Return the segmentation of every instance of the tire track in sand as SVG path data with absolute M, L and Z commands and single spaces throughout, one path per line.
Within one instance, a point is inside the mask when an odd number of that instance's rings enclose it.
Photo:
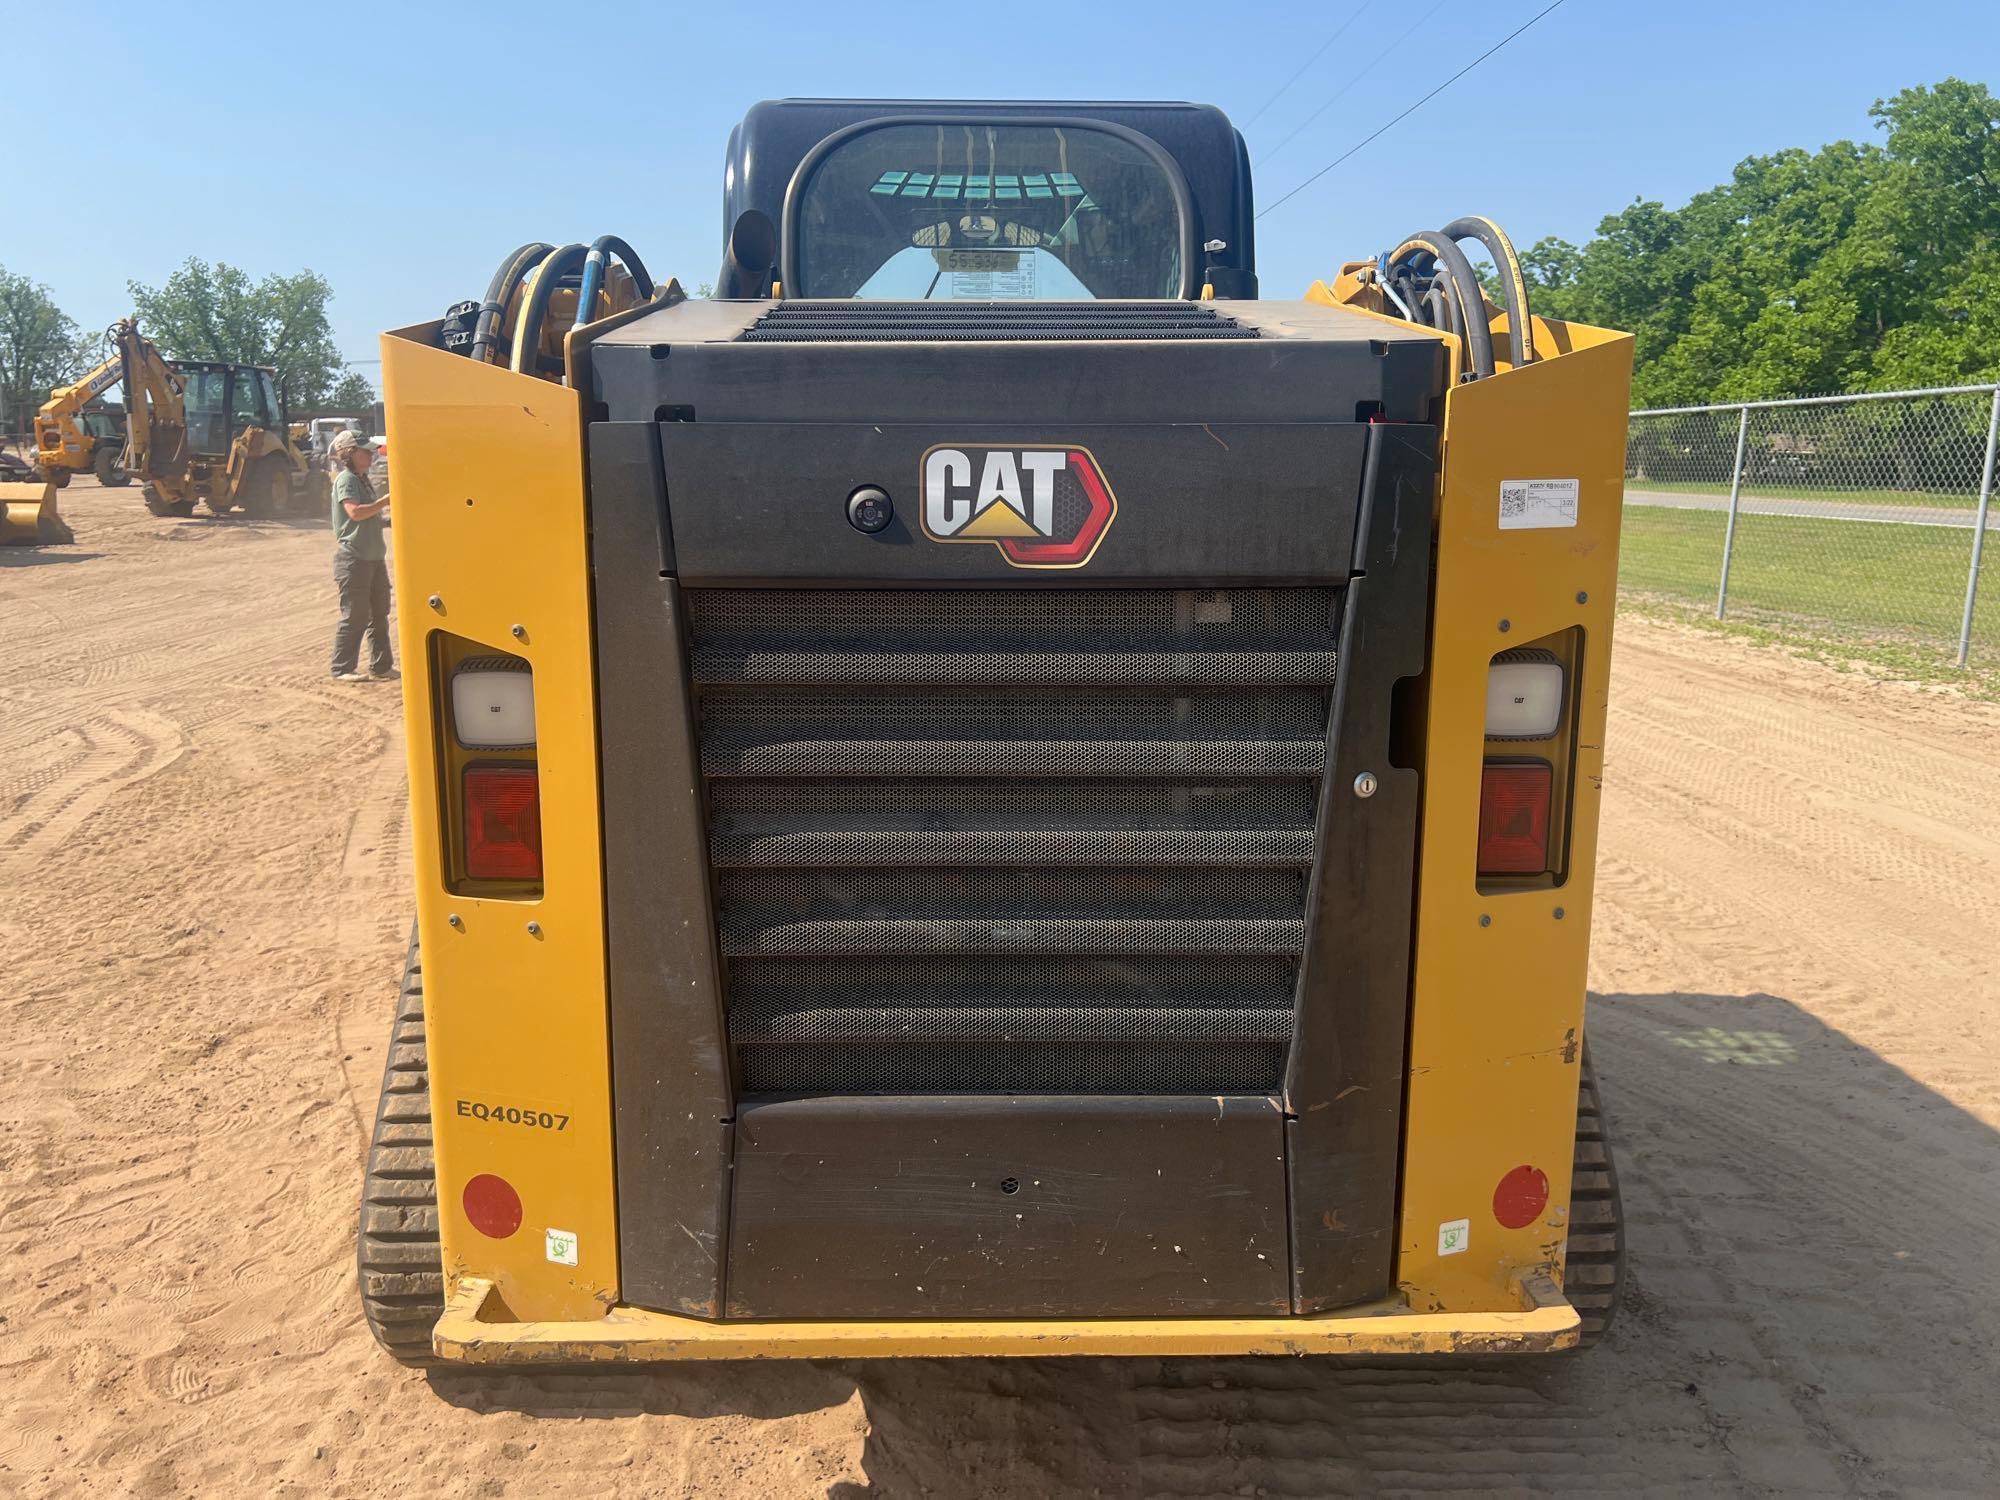
M 70 834 L 119 790 L 170 767 L 189 748 L 188 736 L 179 724 L 162 714 L 134 708 L 98 715 L 73 725 L 74 750 L 16 797 L 0 818 L 0 877 L 12 876 L 61 847 Z

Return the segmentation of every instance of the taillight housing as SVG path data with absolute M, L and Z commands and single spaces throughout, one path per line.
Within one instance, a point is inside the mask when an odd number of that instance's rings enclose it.
M 458 664 L 450 679 L 451 718 L 458 745 L 474 750 L 533 749 L 537 737 L 534 707 L 533 674 L 528 664 L 516 657 L 477 657 Z
M 463 772 L 464 870 L 468 880 L 541 882 L 543 875 L 538 774 L 534 765 L 472 765 Z
M 1538 875 L 1548 871 L 1553 778 L 1550 763 L 1538 761 L 1488 761 L 1483 766 L 1478 835 L 1477 871 L 1481 875 Z
M 1556 735 L 1562 720 L 1565 698 L 1565 671 L 1558 657 L 1550 650 L 1533 648 L 1499 653 L 1490 663 L 1486 705 L 1486 737 L 1490 740 L 1544 740 Z

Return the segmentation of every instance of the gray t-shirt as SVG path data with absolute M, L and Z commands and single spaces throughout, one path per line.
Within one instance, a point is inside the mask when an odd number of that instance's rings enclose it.
M 385 526 L 381 515 L 358 520 L 347 515 L 345 504 L 350 502 L 360 505 L 372 504 L 376 498 L 369 477 L 344 469 L 334 477 L 332 489 L 331 522 L 338 547 L 359 560 L 382 560 L 386 558 Z

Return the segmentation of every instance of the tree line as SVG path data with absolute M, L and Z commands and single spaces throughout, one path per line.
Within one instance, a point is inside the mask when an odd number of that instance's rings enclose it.
M 1877 101 L 1869 113 L 1884 137 L 1879 144 L 1838 141 L 1814 151 L 1791 149 L 1743 160 L 1728 182 L 1696 195 L 1679 209 L 1643 199 L 1602 221 L 1594 238 L 1581 247 L 1546 238 L 1522 256 L 1536 311 L 1635 334 L 1634 407 L 2000 381 L 2000 102 L 1986 86 L 1952 78 Z
M 156 288 L 130 281 L 127 289 L 142 331 L 169 357 L 274 366 L 291 409 L 365 409 L 375 400 L 372 385 L 363 375 L 345 370 L 326 315 L 333 289 L 324 278 L 309 270 L 254 280 L 238 267 L 191 258 Z M 110 354 L 103 330 L 83 330 L 59 307 L 45 285 L 0 266 L 0 430 L 27 432 L 33 413 L 53 389 L 72 382 Z

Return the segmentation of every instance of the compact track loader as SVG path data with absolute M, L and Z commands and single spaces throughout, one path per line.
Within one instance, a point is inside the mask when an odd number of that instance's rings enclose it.
M 1565 1350 L 1602 1333 L 1618 1302 L 1623 1230 L 1582 1029 L 1631 353 L 1627 336 L 1537 317 L 1506 235 L 1476 217 L 1414 235 L 1288 301 L 1259 295 L 1247 151 L 1219 111 L 1183 104 L 785 101 L 756 105 L 730 139 L 717 296 L 654 285 L 623 241 L 523 246 L 478 299 L 383 339 L 387 426 L 398 460 L 397 548 L 418 910 L 361 1209 L 360 1286 L 371 1327 L 399 1359 L 484 1364 L 944 1354 L 1479 1354 Z M 1467 245 L 1491 255 L 1502 292 L 1484 296 Z

